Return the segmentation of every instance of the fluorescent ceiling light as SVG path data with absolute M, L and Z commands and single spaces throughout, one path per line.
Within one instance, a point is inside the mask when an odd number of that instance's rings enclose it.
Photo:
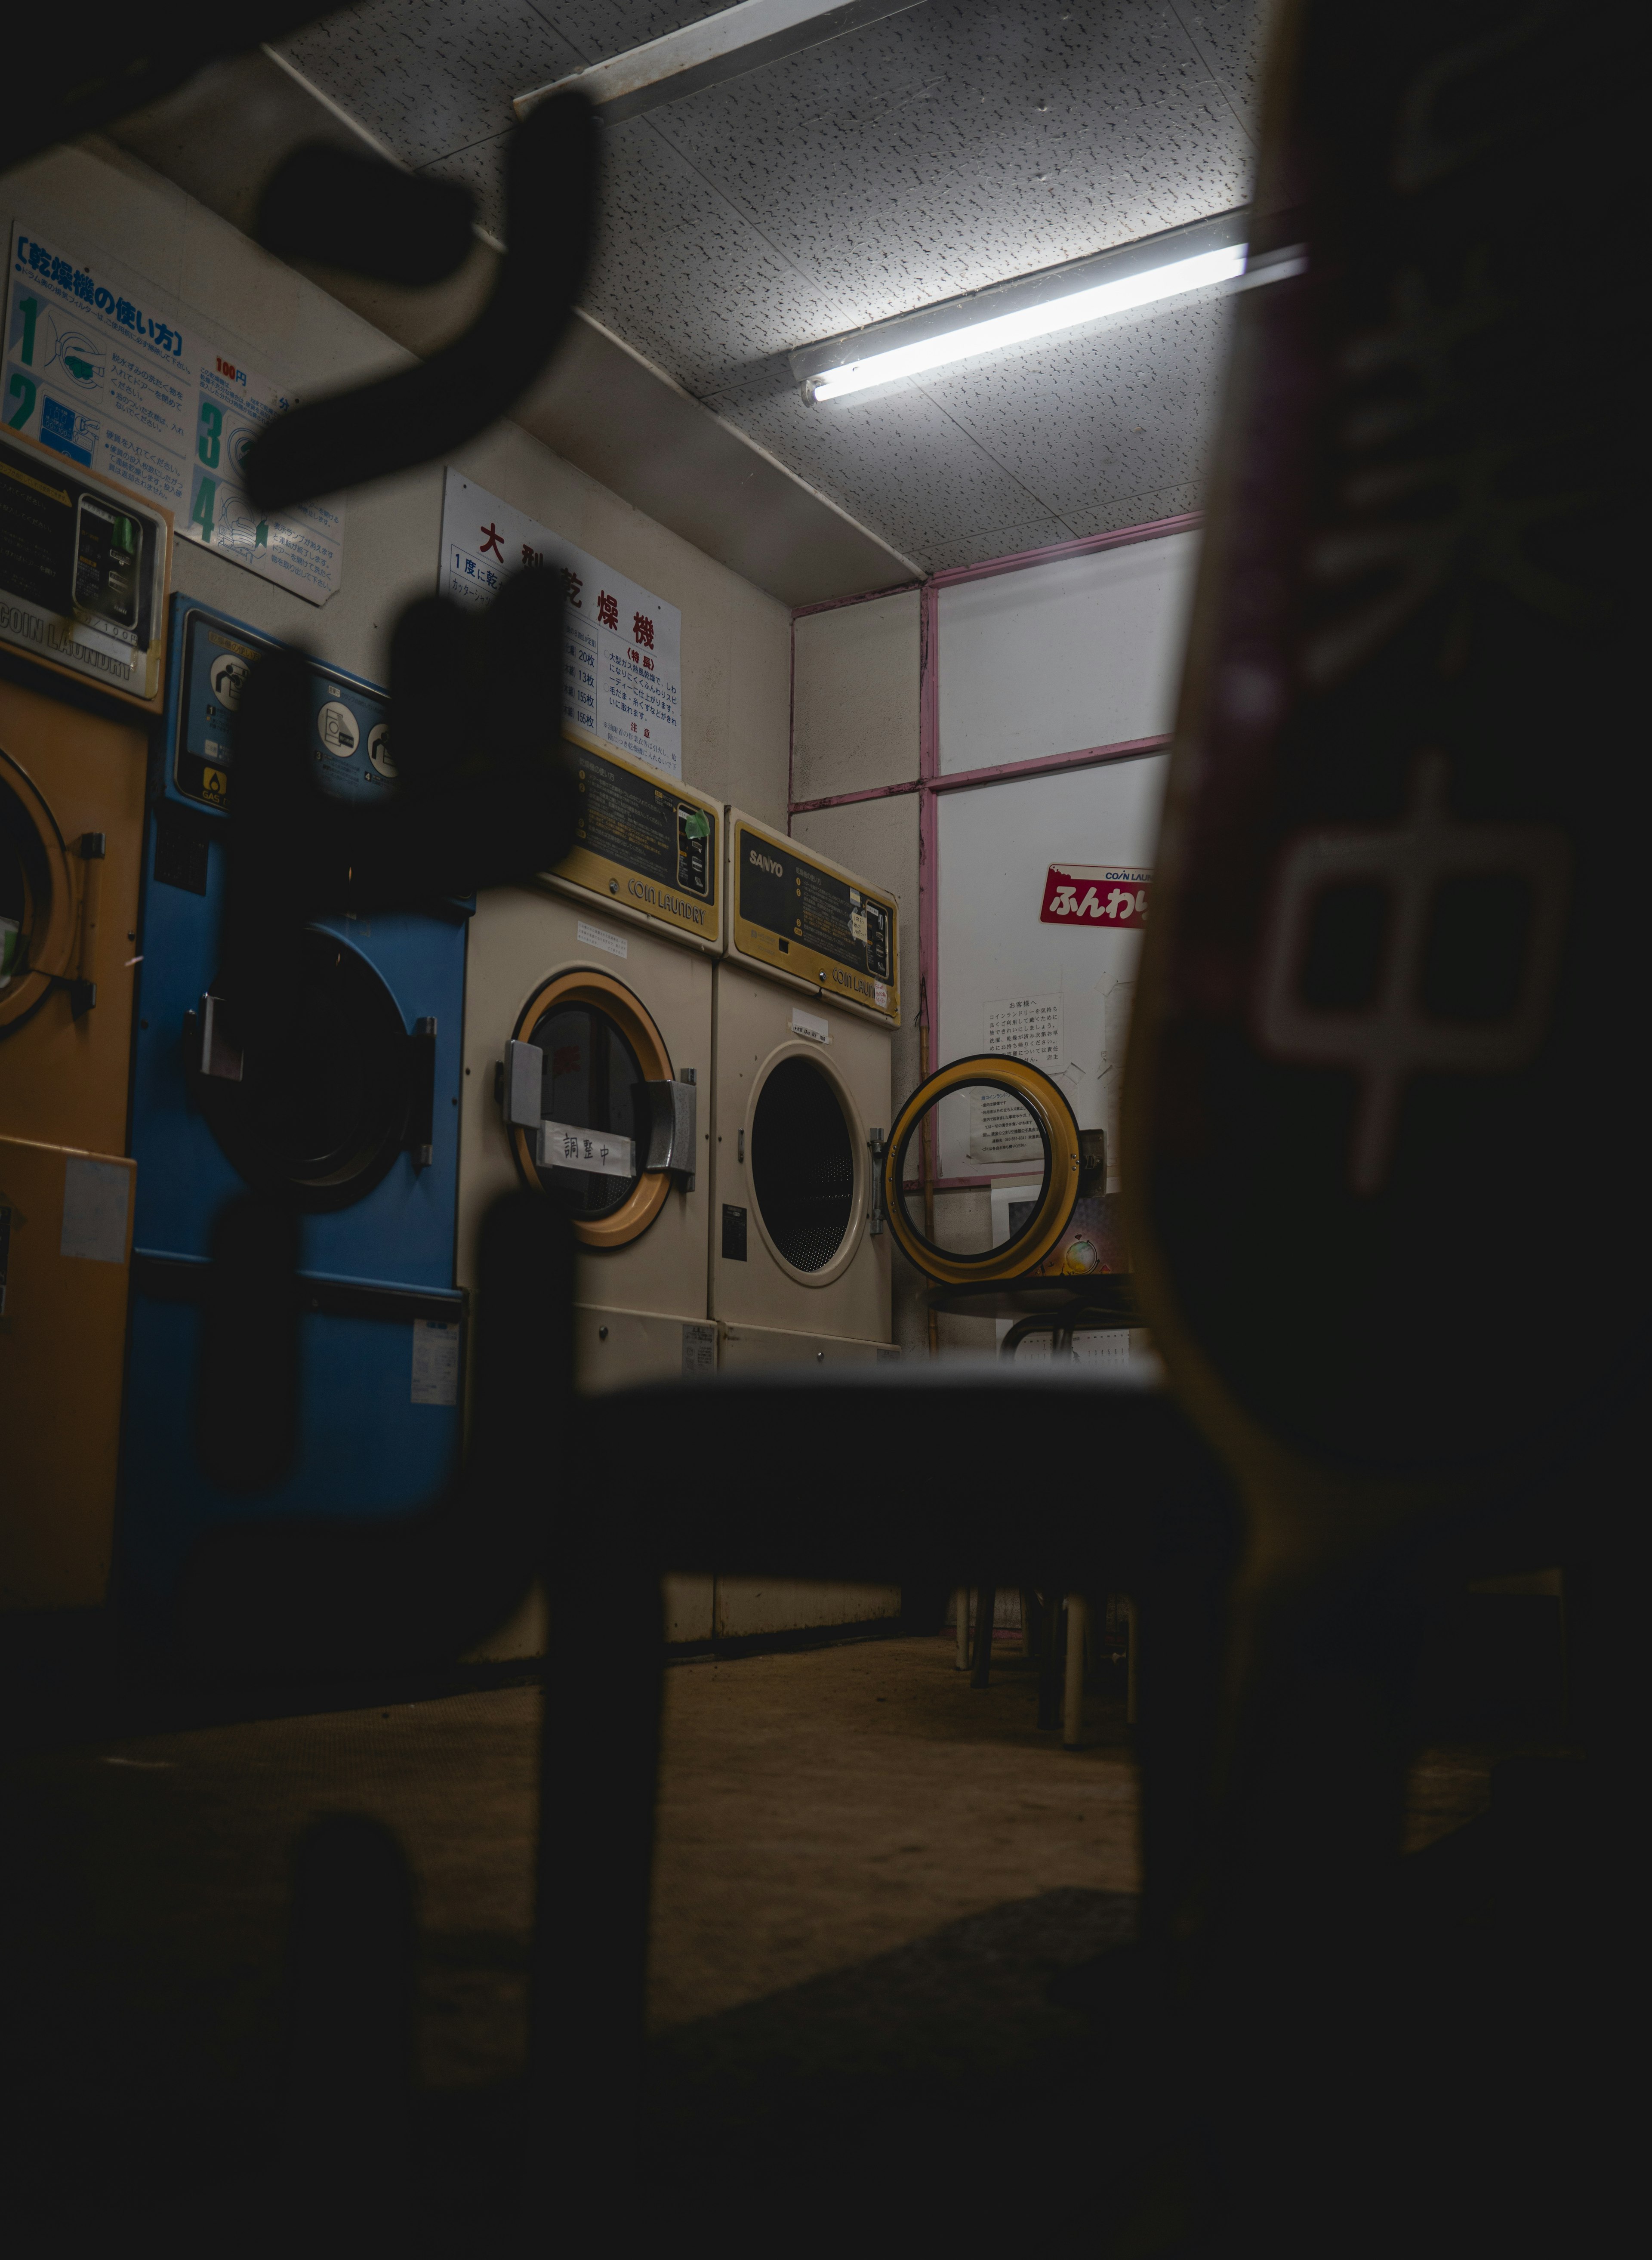
M 817 404 L 869 390 L 995 350 L 1214 285 L 1255 282 L 1303 271 L 1306 257 L 1298 247 L 1248 262 L 1248 213 L 1242 209 L 905 315 L 800 350 L 790 357 L 806 400 Z
M 518 96 L 511 105 L 518 119 L 551 95 L 573 89 L 585 95 L 604 121 L 612 123 L 733 78 L 791 54 L 921 4 L 921 0 L 742 0 L 740 4 L 599 64 Z

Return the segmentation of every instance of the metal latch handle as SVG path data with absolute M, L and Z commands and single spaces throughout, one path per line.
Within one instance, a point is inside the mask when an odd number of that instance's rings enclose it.
M 697 1155 L 697 1093 L 695 1070 L 684 1069 L 677 1080 L 647 1081 L 633 1088 L 641 1103 L 639 1111 L 647 1131 L 639 1138 L 643 1171 L 670 1173 L 685 1192 L 693 1191 Z
M 867 1143 L 872 1157 L 871 1186 L 869 1206 L 869 1237 L 881 1236 L 884 1229 L 885 1215 L 883 1202 L 883 1158 L 885 1151 L 885 1134 L 882 1126 L 868 1130 Z

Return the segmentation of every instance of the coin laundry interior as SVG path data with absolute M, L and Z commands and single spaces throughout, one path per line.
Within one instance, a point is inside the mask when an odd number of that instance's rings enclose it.
M 1527 81 L 1564 82 L 1564 11 L 1292 6 L 748 0 L 732 9 L 371 0 L 350 9 L 253 7 L 199 56 L 133 25 L 14 58 L 0 155 L 0 1696 L 21 1736 L 0 1937 L 19 2206 L 53 2249 L 90 2213 L 245 2219 L 277 2185 L 299 2249 L 339 2190 L 475 2230 L 590 2179 L 626 2249 L 703 2188 L 737 2249 L 817 2207 L 833 2241 L 930 2234 L 965 2188 L 978 2236 L 1055 2234 L 1027 2159 L 1095 2156 L 1110 2253 L 1253 2249 L 1211 2222 L 1312 2174 L 1257 2116 L 1317 2128 L 1300 2064 L 1374 2078 L 1347 1942 L 1370 1919 L 1435 2086 L 1487 2092 L 1536 1937 L 1532 2094 L 1591 2053 L 1566 2020 L 1579 1752 L 1612 1709 L 1613 1575 L 1572 1570 L 1555 1498 L 1612 1515 L 1611 1396 L 1572 1335 L 1535 1388 L 1484 1287 L 1529 1223 L 1485 1188 L 1561 1149 L 1543 1033 L 1617 977 L 1565 955 L 1610 888 L 1565 779 L 1630 740 L 1607 691 L 1634 631 L 1611 609 L 1593 406 L 1559 476 L 1520 452 L 1567 377 L 1635 365 L 1592 327 L 1618 277 L 1591 213 L 1561 311 L 1519 317 L 1531 243 L 1590 170 Z M 1446 532 L 1416 433 L 1522 494 L 1501 566 Z M 1554 1430 L 1404 1456 L 1374 1371 L 1421 1435 L 1467 1433 L 1470 1352 L 1512 1434 L 1552 1384 Z M 1405 1207 L 1442 1152 L 1485 1261 L 1444 1279 L 1449 1232 Z M 1438 2130 L 1360 2104 L 1362 2190 Z M 1505 2155 L 1528 2102 L 1500 2088 L 1463 2153 Z M 1097 2242 L 1096 2192 L 1062 2214 L 1063 2239 Z

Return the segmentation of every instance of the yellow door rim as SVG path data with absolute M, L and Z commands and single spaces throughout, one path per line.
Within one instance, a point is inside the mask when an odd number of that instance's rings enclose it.
M 1011 1056 L 987 1054 L 969 1055 L 938 1069 L 902 1104 L 891 1129 L 884 1160 L 884 1210 L 895 1241 L 913 1266 L 943 1284 L 963 1285 L 1026 1276 L 1051 1253 L 1070 1219 L 1077 1196 L 1080 1169 L 1079 1132 L 1070 1104 L 1058 1086 L 1040 1070 Z M 965 1255 L 936 1248 L 912 1223 L 900 1199 L 907 1153 L 926 1116 L 940 1099 L 956 1091 L 981 1085 L 1004 1089 L 1026 1106 L 1038 1126 L 1045 1153 L 1045 1174 L 1034 1214 L 1012 1241 L 1003 1247 Z
M 546 977 L 527 998 L 511 1031 L 513 1040 L 525 1041 L 545 1013 L 561 1005 L 583 1004 L 609 1015 L 636 1055 L 646 1081 L 671 1081 L 673 1071 L 663 1037 L 639 998 L 616 978 L 587 967 L 574 967 Z M 610 1215 L 596 1220 L 573 1219 L 576 1240 L 585 1247 L 612 1251 L 639 1238 L 654 1220 L 666 1202 L 671 1181 L 666 1173 L 644 1171 L 624 1204 Z M 529 1190 L 543 1192 L 528 1129 L 512 1125 L 508 1133 L 518 1176 Z
M 24 969 L 0 994 L 0 1035 L 32 1019 L 55 984 L 73 976 L 79 926 L 80 898 L 79 874 L 47 799 L 21 763 L 0 747 L 0 792 L 15 804 L 16 814 L 29 828 L 46 881 L 46 902 L 36 900 L 37 881 L 23 856 L 27 962 Z

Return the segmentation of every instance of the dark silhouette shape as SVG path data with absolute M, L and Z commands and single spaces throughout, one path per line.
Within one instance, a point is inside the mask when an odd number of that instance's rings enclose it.
M 75 139 L 159 100 L 218 60 L 276 41 L 337 10 L 316 7 L 311 0 L 258 0 L 228 11 L 211 0 L 172 0 L 163 10 L 125 12 L 103 7 L 84 20 L 71 68 L 65 68 L 64 24 L 55 11 L 43 10 L 22 15 L 8 26 L 6 69 L 0 76 L 0 171 L 14 166 L 61 141 Z
M 565 590 L 560 574 L 533 568 L 515 573 L 480 618 L 433 597 L 412 605 L 393 637 L 390 690 L 402 786 L 384 802 L 366 806 L 328 798 L 316 783 L 309 754 L 311 662 L 297 650 L 268 654 L 253 664 L 242 693 L 222 961 L 244 1044 L 261 1032 L 283 1038 L 293 1012 L 292 957 L 302 923 L 319 912 L 417 910 L 554 867 L 572 841 L 576 796 L 563 758 L 558 694 Z
M 304 404 L 269 424 L 247 454 L 247 490 L 261 509 L 272 511 L 369 483 L 448 454 L 504 415 L 544 369 L 570 320 L 595 232 L 598 129 L 584 97 L 565 93 L 541 104 L 513 132 L 507 157 L 507 250 L 489 302 L 468 332 L 426 361 L 375 383 Z
M 290 1470 L 297 1446 L 299 1383 L 298 1227 L 287 1205 L 254 1193 L 228 1205 L 214 1220 L 200 1330 L 196 1429 L 197 1459 L 207 1480 L 232 1493 L 255 1492 L 276 1485 Z
M 503 1198 L 484 1219 L 479 1253 L 470 1441 L 461 1465 L 432 1502 L 410 1502 L 405 1516 L 371 1525 L 290 1515 L 223 1527 L 204 1541 L 182 1577 L 174 1613 L 178 1649 L 200 1670 L 228 1677 L 271 1678 L 361 1675 L 453 1658 L 506 1621 L 548 1554 L 548 1516 L 568 1482 L 566 1451 L 576 1424 L 572 1388 L 572 1231 L 558 1203 L 525 1191 Z
M 283 161 L 264 189 L 254 226 L 256 240 L 281 258 L 303 258 L 412 288 L 434 284 L 458 269 L 473 248 L 474 198 L 461 184 L 404 170 L 382 158 L 323 141 L 297 148 Z
M 282 650 L 260 658 L 248 673 L 237 726 L 236 809 L 229 828 L 218 975 L 230 1016 L 229 1033 L 237 1048 L 284 1049 L 292 1032 L 298 997 L 291 975 L 299 933 L 310 908 L 308 877 L 318 795 L 305 751 L 311 732 L 311 662 L 302 651 Z
M 1145 1315 L 1176 1387 L 1244 1482 L 1252 1546 L 1227 1603 L 1226 1674 L 1215 1704 L 1205 1841 L 1169 1927 L 1186 2020 L 1180 2087 L 1158 2098 L 1181 2181 L 1185 2249 L 1312 2251 L 1412 2147 L 1398 2110 L 1412 2063 L 1428 2065 L 1438 2101 L 1495 2092 L 1505 2130 L 1514 2099 L 1494 2050 L 1472 2049 L 1406 1978 L 1422 1932 L 1442 1968 L 1451 1914 L 1400 1857 L 1422 1599 L 1455 1579 L 1551 1566 L 1613 1595 L 1632 1588 L 1626 1508 L 1641 1492 L 1649 1213 L 1636 1046 L 1624 1039 L 1641 989 L 1638 849 L 1648 809 L 1639 728 L 1637 537 L 1620 479 L 1641 427 L 1628 311 L 1613 289 L 1634 204 L 1629 25 L 1606 8 L 1441 9 L 1412 0 L 1374 14 L 1307 0 L 1272 56 L 1251 254 L 1290 254 L 1293 273 L 1241 296 L 1166 805 L 1163 869 L 1131 1029 L 1124 1178 Z M 1588 2167 L 1545 2128 L 1542 2145 L 1497 2138 L 1508 2179 L 1573 2200 Z M 1534 1328 L 1530 1286 L 1550 1247 L 1563 1248 L 1570 1330 Z M 1545 435 L 1546 404 L 1584 370 L 1591 412 L 1563 463 Z M 1586 2092 L 1600 2063 L 1578 2021 L 1530 2049 Z M 1127 2249 L 1169 2251 L 1162 2192 L 1141 2193 Z M 1553 1968 L 1571 1949 L 1560 1906 L 1521 1959 Z M 1605 1832 L 1549 1782 L 1555 1826 L 1597 1847 Z M 1538 240 L 1581 247 L 1552 290 L 1530 257 Z M 1367 2218 L 1357 2249 L 1393 2250 L 1414 2226 Z M 1576 1722 L 1588 1739 L 1623 1733 L 1608 1705 Z M 1456 2149 L 1491 2183 L 1475 2130 Z M 1444 2042 L 1459 2051 L 1454 2079 L 1434 2071 Z M 1541 1182 L 1543 1227 L 1520 1228 Z M 1490 2250 L 1492 2232 L 1443 2240 Z
M 339 1813 L 314 1823 L 297 1849 L 286 1956 L 278 2189 L 281 2209 L 325 2242 L 324 2230 L 388 2228 L 412 2207 L 411 2110 L 413 2097 L 415 1985 L 418 1938 L 414 1879 L 403 1849 L 387 1827 L 365 1816 Z
M 976 1620 L 971 1661 L 972 1665 L 970 1684 L 975 1691 L 984 1691 L 990 1687 L 993 1628 L 997 1598 L 997 1587 L 990 1585 L 979 1589 L 977 1596 Z

